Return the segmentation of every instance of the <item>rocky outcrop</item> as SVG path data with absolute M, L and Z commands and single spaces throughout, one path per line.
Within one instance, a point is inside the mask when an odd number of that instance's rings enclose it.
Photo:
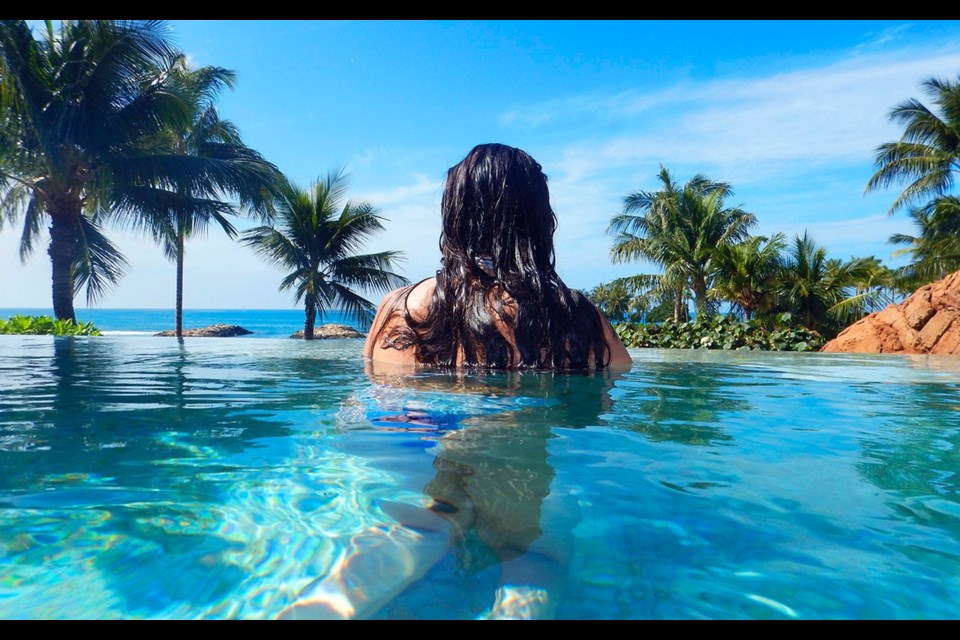
M 850 326 L 821 349 L 827 352 L 888 353 L 960 355 L 960 270 L 937 282 L 921 287 L 903 302 L 871 314 Z
M 363 338 L 366 336 L 348 325 L 337 324 L 326 324 L 315 328 L 314 333 L 315 339 L 344 338 Z M 303 332 L 301 329 L 289 337 L 296 339 L 303 339 Z
M 253 332 L 237 325 L 217 324 L 203 328 L 186 330 L 182 332 L 184 337 L 232 337 L 252 334 Z M 155 336 L 172 337 L 176 335 L 175 330 L 170 330 L 154 334 Z

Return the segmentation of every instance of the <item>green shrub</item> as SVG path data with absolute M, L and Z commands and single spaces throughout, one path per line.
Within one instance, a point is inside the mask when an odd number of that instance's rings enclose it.
M 48 316 L 25 316 L 17 314 L 5 320 L 0 319 L 0 334 L 31 335 L 80 336 L 98 336 L 102 333 L 91 322 L 83 323 L 75 323 L 69 320 L 55 320 Z
M 619 323 L 614 328 L 627 347 L 744 350 L 809 351 L 816 351 L 825 343 L 822 336 L 803 327 L 787 326 L 766 329 L 757 321 L 742 322 L 732 316 L 713 316 L 694 319 L 693 321 L 676 323 L 669 321 L 657 324 Z

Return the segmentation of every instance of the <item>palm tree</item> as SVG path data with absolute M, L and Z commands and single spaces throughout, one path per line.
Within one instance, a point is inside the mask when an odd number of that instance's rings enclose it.
M 169 43 L 162 23 L 154 21 L 65 21 L 56 33 L 50 20 L 40 40 L 36 40 L 25 20 L 0 20 L 0 201 L 0 215 L 12 224 L 24 220 L 20 249 L 22 260 L 30 255 L 48 217 L 49 222 L 53 309 L 57 318 L 75 320 L 73 296 L 86 283 L 88 300 L 92 301 L 119 279 L 126 263 L 114 245 L 103 235 L 100 225 L 105 212 L 128 210 L 143 203 L 130 198 L 138 187 L 154 184 L 177 169 L 169 158 L 146 149 L 143 142 L 167 127 L 185 126 L 189 119 L 189 107 L 164 73 L 177 54 Z
M 882 310 L 891 304 L 896 304 L 903 301 L 916 288 L 904 276 L 905 269 L 892 269 L 883 265 L 878 258 L 873 256 L 863 259 L 865 263 L 864 273 L 855 284 L 856 293 L 864 295 L 864 313 L 870 313 Z
M 733 303 L 741 309 L 746 320 L 750 320 L 756 312 L 764 313 L 773 309 L 776 303 L 776 282 L 783 265 L 781 253 L 785 246 L 783 234 L 777 233 L 771 239 L 761 236 L 751 237 L 741 243 L 724 245 L 719 246 L 714 257 L 713 293 L 720 298 Z
M 347 185 L 343 171 L 329 173 L 306 190 L 288 183 L 280 188 L 275 204 L 275 219 L 279 227 L 261 226 L 247 231 L 241 240 L 267 260 L 290 272 L 281 281 L 280 290 L 293 289 L 296 302 L 303 302 L 305 309 L 304 339 L 313 340 L 316 317 L 333 308 L 340 308 L 356 321 L 366 326 L 372 321 L 375 306 L 353 290 L 353 286 L 382 293 L 409 283 L 407 279 L 391 271 L 402 255 L 395 251 L 357 255 L 357 251 L 370 236 L 384 229 L 379 216 L 373 206 L 365 202 L 341 204 Z
M 784 263 L 779 286 L 779 308 L 799 318 L 800 323 L 807 328 L 821 333 L 834 334 L 850 322 L 863 315 L 870 294 L 866 291 L 857 292 L 857 285 L 870 280 L 872 262 L 868 259 L 854 258 L 846 262 L 836 259 L 828 259 L 826 249 L 818 246 L 806 232 L 802 237 L 796 236 Z
M 617 235 L 610 255 L 616 263 L 642 259 L 650 260 L 664 269 L 663 286 L 674 294 L 676 319 L 680 317 L 686 290 L 692 290 L 698 315 L 712 312 L 708 292 L 713 270 L 712 263 L 717 247 L 742 241 L 748 236 L 748 229 L 756 223 L 756 216 L 739 208 L 727 208 L 724 200 L 733 194 L 729 184 L 710 180 L 698 173 L 681 188 L 663 166 L 658 176 L 664 188 L 655 192 L 638 191 L 625 196 L 623 211 L 611 220 L 608 231 Z
M 588 295 L 600 311 L 613 323 L 625 321 L 634 322 L 640 321 L 651 307 L 660 300 L 658 296 L 661 278 L 659 276 L 642 274 L 634 276 L 616 279 L 610 282 L 597 285 Z
M 899 142 L 885 143 L 877 148 L 875 156 L 877 171 L 870 179 L 866 188 L 867 192 L 904 182 L 910 182 L 890 207 L 890 213 L 923 199 L 944 195 L 953 184 L 960 167 L 960 83 L 932 78 L 924 82 L 925 92 L 932 97 L 938 110 L 932 110 L 916 99 L 910 99 L 896 106 L 890 113 L 890 120 L 906 126 Z
M 243 143 L 236 127 L 229 121 L 220 118 L 214 102 L 223 88 L 234 88 L 235 73 L 219 67 L 188 68 L 185 57 L 181 56 L 175 60 L 169 74 L 190 101 L 192 114 L 188 126 L 181 128 L 168 128 L 159 136 L 157 144 L 168 153 L 193 163 L 207 179 L 162 186 L 153 190 L 135 215 L 119 216 L 130 225 L 145 229 L 162 244 L 166 256 L 176 262 L 176 337 L 182 337 L 184 253 L 186 239 L 192 235 L 205 233 L 211 221 L 215 221 L 231 239 L 237 236 L 237 230 L 225 216 L 236 213 L 234 206 L 221 198 L 227 195 L 235 196 L 245 208 L 265 216 L 271 190 L 282 178 L 277 168 Z
M 901 270 L 900 285 L 913 290 L 930 282 L 941 279 L 950 273 L 960 269 L 960 199 L 954 196 L 942 196 L 931 201 L 925 205 L 912 208 L 909 214 L 919 229 L 919 237 L 906 234 L 895 234 L 890 237 L 889 243 L 904 246 L 893 253 L 894 256 L 910 254 L 913 261 Z

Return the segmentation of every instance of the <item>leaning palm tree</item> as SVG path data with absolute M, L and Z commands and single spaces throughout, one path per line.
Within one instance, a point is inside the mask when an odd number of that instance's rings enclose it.
M 725 207 L 725 199 L 733 194 L 729 184 L 710 180 L 699 174 L 680 187 L 665 168 L 661 167 L 659 175 L 663 188 L 655 192 L 635 191 L 624 198 L 624 210 L 611 220 L 607 233 L 616 234 L 611 256 L 616 263 L 644 259 L 651 261 L 664 269 L 664 288 L 673 291 L 675 302 L 675 318 L 680 315 L 687 288 L 692 291 L 698 315 L 712 312 L 708 292 L 713 271 L 712 263 L 717 247 L 742 241 L 748 236 L 748 231 L 756 222 L 755 216 L 737 207 Z
M 911 204 L 915 204 L 925 199 L 943 195 L 952 187 L 960 169 L 960 83 L 933 78 L 924 82 L 925 92 L 932 97 L 936 108 L 931 109 L 916 99 L 910 99 L 896 106 L 890 113 L 891 121 L 904 125 L 904 132 L 899 142 L 885 143 L 877 148 L 875 158 L 877 170 L 867 183 L 866 192 L 905 182 L 909 183 L 893 203 L 889 213 Z
M 165 74 L 176 55 L 162 23 L 154 21 L 64 21 L 57 32 L 49 20 L 39 40 L 24 20 L 2 20 L 0 28 L 0 218 L 14 225 L 24 218 L 20 249 L 21 260 L 30 256 L 48 220 L 53 307 L 56 318 L 75 320 L 73 299 L 79 288 L 86 283 L 88 300 L 93 301 L 121 276 L 126 261 L 101 231 L 104 213 L 143 205 L 130 199 L 137 187 L 154 184 L 185 167 L 145 147 L 144 142 L 167 127 L 181 127 L 189 121 L 189 106 Z
M 390 251 L 371 254 L 355 253 L 370 236 L 384 229 L 381 218 L 373 206 L 365 202 L 342 202 L 347 186 L 343 171 L 329 173 L 306 190 L 287 183 L 280 188 L 274 204 L 275 227 L 263 225 L 245 232 L 241 240 L 270 262 L 289 271 L 280 284 L 280 290 L 293 290 L 296 302 L 303 302 L 305 310 L 304 339 L 313 340 L 316 318 L 335 308 L 341 309 L 353 320 L 364 326 L 370 325 L 376 306 L 355 291 L 355 287 L 381 293 L 408 284 L 408 280 L 392 271 L 396 262 L 402 259 L 400 252 Z
M 190 100 L 191 118 L 185 127 L 167 127 L 156 140 L 158 148 L 193 164 L 197 173 L 207 178 L 162 185 L 154 189 L 143 189 L 140 195 L 146 195 L 139 209 L 120 216 L 129 225 L 144 229 L 160 242 L 167 257 L 176 263 L 176 290 L 175 335 L 182 338 L 184 262 L 186 238 L 205 233 L 210 222 L 216 222 L 230 238 L 237 237 L 237 230 L 226 216 L 236 214 L 236 207 L 223 199 L 228 195 L 237 198 L 243 210 L 266 216 L 270 192 L 282 179 L 279 170 L 242 142 L 239 132 L 231 121 L 220 119 L 215 102 L 222 88 L 234 88 L 235 73 L 222 68 L 209 66 L 193 70 L 188 67 L 184 56 L 179 56 L 168 73 L 171 79 Z

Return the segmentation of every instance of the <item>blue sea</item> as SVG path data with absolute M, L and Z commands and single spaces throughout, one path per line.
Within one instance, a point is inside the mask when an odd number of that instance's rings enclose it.
M 248 338 L 288 338 L 295 332 L 303 329 L 305 312 L 301 309 L 185 309 L 183 317 L 184 330 L 206 327 L 215 324 L 225 324 L 238 325 L 253 332 Z M 106 335 L 151 335 L 158 332 L 175 329 L 175 311 L 171 309 L 134 309 L 78 308 L 75 313 L 79 322 L 91 322 Z M 344 324 L 364 331 L 360 325 L 340 311 L 332 311 L 323 315 L 318 321 L 317 326 L 329 323 Z M 5 319 L 15 314 L 52 316 L 51 308 L 0 308 L 0 317 Z

